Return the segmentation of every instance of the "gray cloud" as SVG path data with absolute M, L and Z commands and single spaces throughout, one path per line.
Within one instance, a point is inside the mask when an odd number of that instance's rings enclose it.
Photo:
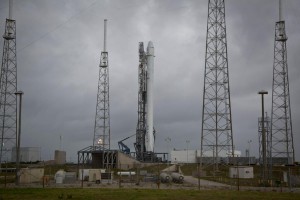
M 77 151 L 92 144 L 100 54 L 103 44 L 103 19 L 108 18 L 108 46 L 110 69 L 111 127 L 112 146 L 117 149 L 117 141 L 135 133 L 137 118 L 137 92 L 138 42 L 153 40 L 155 48 L 155 66 L 154 111 L 157 134 L 156 150 L 167 151 L 165 137 L 172 137 L 172 148 L 186 148 L 185 140 L 190 140 L 189 148 L 199 148 L 200 144 L 201 120 L 207 11 L 207 1 L 188 0 L 184 1 L 131 0 L 91 1 L 68 0 L 58 1 L 14 0 L 14 17 L 17 23 L 18 88 L 24 91 L 23 133 L 22 146 L 41 146 L 43 159 L 53 158 L 53 151 L 59 147 L 59 136 L 63 135 L 63 144 L 69 158 L 75 161 Z M 271 101 L 273 53 L 275 23 L 278 19 L 277 2 L 270 0 L 263 1 L 227 0 L 226 5 L 227 33 L 229 57 L 229 66 L 232 108 L 234 141 L 236 148 L 244 153 L 248 139 L 253 141 L 253 153 L 258 154 L 257 118 L 260 114 L 260 99 L 256 91 L 263 89 L 270 91 L 265 103 L 270 114 Z M 284 1 L 285 16 L 288 36 L 288 58 L 295 148 L 298 161 L 300 118 L 300 72 L 299 68 L 300 36 L 300 2 L 296 0 Z M 0 32 L 4 33 L 5 19 L 8 15 L 8 1 L 0 1 Z M 133 148 L 134 138 L 125 142 Z M 4 45 L 2 39 L 0 45 Z

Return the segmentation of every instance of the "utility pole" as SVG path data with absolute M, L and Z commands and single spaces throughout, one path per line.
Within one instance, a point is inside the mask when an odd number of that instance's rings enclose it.
M 264 124 L 264 95 L 269 93 L 266 91 L 262 91 L 264 90 L 260 91 L 257 93 L 261 95 L 262 107 L 262 143 L 263 159 L 263 180 L 264 184 L 266 183 L 266 179 L 267 165 L 266 146 L 266 138 Z
M 20 183 L 20 150 L 21 132 L 21 120 L 22 102 L 22 95 L 25 94 L 21 91 L 19 91 L 14 94 L 17 96 L 19 96 L 19 105 L 17 111 L 18 109 L 18 115 L 17 120 L 18 118 L 17 127 L 17 131 L 16 129 L 17 134 L 17 138 L 16 155 L 16 185 L 19 185 Z
M 189 149 L 188 151 L 188 146 L 190 142 L 189 140 L 186 140 L 187 147 L 186 151 L 187 149 L 187 165 L 189 163 L 188 158 L 188 153 Z
M 252 141 L 253 140 L 248 140 L 248 164 L 250 167 L 250 145 Z

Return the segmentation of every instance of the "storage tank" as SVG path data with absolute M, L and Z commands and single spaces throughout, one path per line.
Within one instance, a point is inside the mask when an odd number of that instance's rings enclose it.
M 121 172 L 119 172 L 116 174 L 123 176 L 121 175 L 126 176 L 136 175 L 136 173 L 131 171 L 125 171 Z
M 58 184 L 62 184 L 64 181 L 66 172 L 64 170 L 60 170 L 58 171 L 57 171 L 54 177 L 56 183 Z
M 172 175 L 171 176 L 173 180 L 173 182 L 178 183 L 183 183 L 184 179 L 184 176 L 183 175 L 179 173 L 174 172 L 170 174 Z
M 66 153 L 65 151 L 55 150 L 55 159 L 54 157 L 55 161 L 55 164 L 65 164 L 66 162 Z
M 170 183 L 172 181 L 172 177 L 168 174 L 164 172 L 160 174 L 160 179 L 162 183 Z
M 41 154 L 41 148 L 39 147 L 20 147 L 20 162 L 35 162 L 40 160 Z M 16 162 L 16 147 L 13 147 L 11 156 L 12 156 L 11 160 L 12 162 Z

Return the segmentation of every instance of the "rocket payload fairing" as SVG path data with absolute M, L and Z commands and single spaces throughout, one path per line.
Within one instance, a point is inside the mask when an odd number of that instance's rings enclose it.
M 147 126 L 145 139 L 145 143 L 146 151 L 149 152 L 153 152 L 154 150 L 154 139 L 153 120 L 153 89 L 154 69 L 154 48 L 153 44 L 150 40 L 147 47 L 147 92 L 146 96 L 147 102 Z

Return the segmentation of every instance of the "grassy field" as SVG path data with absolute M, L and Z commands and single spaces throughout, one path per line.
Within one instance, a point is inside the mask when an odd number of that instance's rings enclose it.
M 241 199 L 254 200 L 260 199 L 269 200 L 278 199 L 282 200 L 287 199 L 287 200 L 300 199 L 300 193 L 287 193 L 269 192 L 247 191 L 240 191 L 218 190 L 204 190 L 200 191 L 190 190 L 158 190 L 136 189 L 90 189 L 58 188 L 51 189 L 33 188 L 28 188 L 6 189 L 0 188 L 0 199 L 3 200 L 9 199 L 12 200 L 23 199 L 21 200 L 41 199 L 45 200 L 56 199 L 79 199 L 92 200 L 97 199 L 106 200 L 134 200 L 145 199 L 154 200 L 158 199 L 167 200 L 192 200 L 197 199 L 206 200 L 216 200 L 220 199 L 225 200 L 236 200 Z

